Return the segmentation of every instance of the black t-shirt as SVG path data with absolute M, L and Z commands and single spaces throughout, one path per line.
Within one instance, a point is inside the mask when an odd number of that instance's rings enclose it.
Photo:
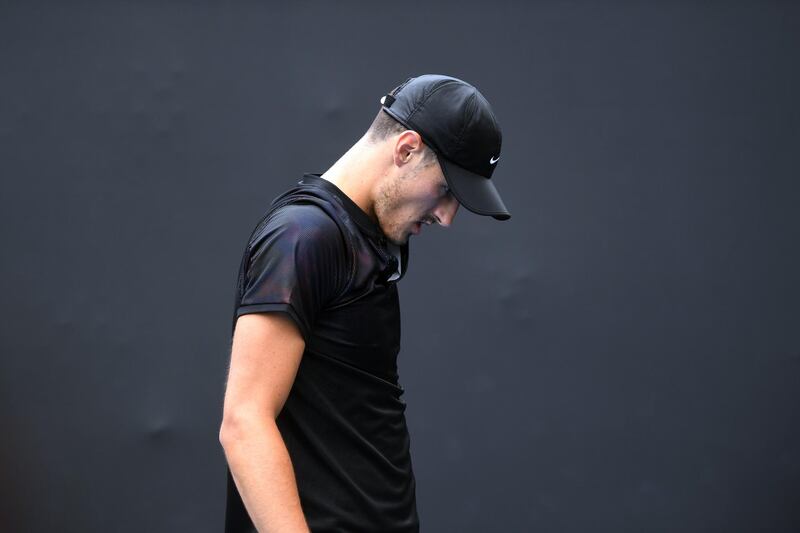
M 398 383 L 397 364 L 401 332 L 397 282 L 407 273 L 408 243 L 398 247 L 386 239 L 379 226 L 334 184 L 310 172 L 275 200 L 253 230 L 241 262 L 235 299 L 232 334 L 238 317 L 246 313 L 283 312 L 296 322 L 305 340 L 305 350 L 290 393 L 276 421 L 291 458 L 304 514 L 313 533 L 354 532 L 406 533 L 419 531 L 414 476 L 410 455 L 410 439 L 405 418 L 404 388 Z M 226 533 L 255 532 L 254 527 L 228 470 Z

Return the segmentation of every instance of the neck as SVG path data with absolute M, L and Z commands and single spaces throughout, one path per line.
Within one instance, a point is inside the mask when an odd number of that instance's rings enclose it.
M 381 174 L 375 170 L 380 169 L 379 151 L 374 149 L 374 145 L 369 145 L 364 135 L 326 171 L 320 177 L 333 183 L 340 189 L 366 213 L 374 220 L 378 221 L 374 210 L 374 196 L 373 192 Z

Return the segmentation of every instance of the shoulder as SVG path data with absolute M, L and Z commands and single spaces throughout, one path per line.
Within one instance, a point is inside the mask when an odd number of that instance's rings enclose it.
M 344 246 L 344 241 L 337 223 L 327 212 L 318 205 L 307 203 L 293 203 L 278 208 L 268 214 L 258 230 L 254 234 L 250 244 L 254 244 L 267 238 L 280 236 L 282 240 L 289 240 L 307 242 L 325 242 L 340 243 Z
M 338 224 L 334 220 L 324 209 L 317 205 L 309 203 L 297 203 L 283 206 L 275 211 L 273 215 L 275 221 L 279 224 L 292 227 L 300 231 L 313 233 L 324 236 L 338 234 L 339 230 Z
M 277 208 L 268 215 L 264 225 L 253 236 L 250 243 L 251 257 L 257 257 L 265 254 L 273 257 L 280 256 L 310 267 L 324 263 L 329 269 L 349 270 L 350 254 L 348 241 L 336 221 L 322 207 L 312 203 L 292 203 Z

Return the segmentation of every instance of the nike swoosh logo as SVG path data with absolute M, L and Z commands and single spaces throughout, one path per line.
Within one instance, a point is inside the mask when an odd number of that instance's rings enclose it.
M 499 159 L 499 155 L 497 158 L 492 157 L 491 159 L 490 157 L 490 164 L 495 164 Z

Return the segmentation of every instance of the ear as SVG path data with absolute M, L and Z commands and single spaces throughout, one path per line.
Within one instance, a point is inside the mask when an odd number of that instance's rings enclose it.
M 395 165 L 400 166 L 413 162 L 415 157 L 419 157 L 424 146 L 420 135 L 416 132 L 412 130 L 404 130 L 397 138 L 395 143 L 393 155 Z

